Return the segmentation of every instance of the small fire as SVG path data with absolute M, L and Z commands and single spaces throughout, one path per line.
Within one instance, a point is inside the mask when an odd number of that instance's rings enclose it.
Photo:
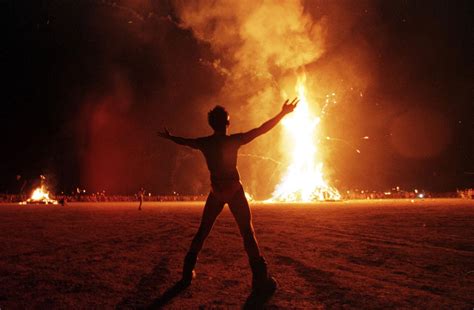
M 323 164 L 319 159 L 317 138 L 319 134 L 320 117 L 315 115 L 310 109 L 306 96 L 305 85 L 305 75 L 298 79 L 296 87 L 296 91 L 300 100 L 294 112 L 288 115 L 282 122 L 288 137 L 286 140 L 287 149 L 291 150 L 291 160 L 286 172 L 281 182 L 278 184 L 269 201 L 294 202 L 306 202 L 318 200 L 339 200 L 341 197 L 337 189 L 332 187 L 324 180 L 323 169 Z
M 35 204 L 33 203 L 50 204 L 58 204 L 58 201 L 50 198 L 49 193 L 44 186 L 45 185 L 41 185 L 41 186 L 35 189 L 32 194 L 30 198 L 25 201 L 20 203 L 21 204 L 25 204 L 30 203 Z

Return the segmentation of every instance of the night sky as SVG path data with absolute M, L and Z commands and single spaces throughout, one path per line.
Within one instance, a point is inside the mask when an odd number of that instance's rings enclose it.
M 43 173 L 54 192 L 71 191 L 78 187 L 93 191 L 127 194 L 136 193 L 141 186 L 158 195 L 174 191 L 190 194 L 206 194 L 209 182 L 205 164 L 199 153 L 159 139 L 155 133 L 165 125 L 175 134 L 186 136 L 206 135 L 212 133 L 206 122 L 206 112 L 216 104 L 226 105 L 231 115 L 230 132 L 252 129 L 279 111 L 282 97 L 259 101 L 267 96 L 252 97 L 274 81 L 270 89 L 275 92 L 301 68 L 287 64 L 293 60 L 270 52 L 260 68 L 255 66 L 246 71 L 239 53 L 252 42 L 253 34 L 227 35 L 225 25 L 248 21 L 231 15 L 240 13 L 250 15 L 261 6 L 256 0 L 248 10 L 239 3 L 239 9 L 212 16 L 212 1 L 196 1 L 194 6 L 181 1 L 102 1 L 7 1 L 1 1 L 2 110 L 1 115 L 0 192 L 17 193 L 25 179 L 30 187 Z M 316 25 L 310 29 L 319 52 L 316 56 L 301 61 L 308 77 L 308 87 L 324 97 L 320 89 L 337 94 L 337 103 L 330 107 L 323 120 L 324 135 L 335 137 L 344 141 L 321 141 L 328 178 L 337 188 L 384 190 L 396 186 L 409 189 L 418 188 L 441 192 L 474 186 L 473 31 L 473 1 L 302 1 L 303 14 Z M 245 188 L 259 198 L 267 198 L 278 181 L 279 169 L 273 162 L 249 156 L 239 158 L 239 167 Z M 282 132 L 276 128 L 272 134 L 243 149 L 241 153 L 280 158 L 282 151 L 265 148 Z M 273 44 L 272 48 L 304 53 L 289 42 L 288 46 Z M 284 24 L 285 17 L 269 14 L 271 23 Z M 195 13 L 206 18 L 202 24 L 190 17 Z M 276 38 L 282 33 L 277 30 L 273 32 Z

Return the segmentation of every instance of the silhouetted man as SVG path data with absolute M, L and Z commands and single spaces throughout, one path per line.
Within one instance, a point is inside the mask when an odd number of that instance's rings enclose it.
M 138 210 L 140 211 L 142 210 L 142 206 L 144 199 L 145 191 L 143 187 L 139 190 L 138 195 L 139 201 L 139 205 Z
M 268 274 L 266 261 L 260 252 L 254 232 L 249 205 L 244 193 L 237 168 L 237 154 L 239 147 L 274 128 L 284 116 L 294 110 L 298 102 L 296 97 L 290 104 L 288 99 L 283 104 L 281 111 L 275 116 L 258 127 L 247 132 L 228 135 L 229 115 L 223 107 L 217 106 L 208 113 L 208 122 L 214 131 L 213 135 L 197 138 L 185 138 L 171 135 L 165 127 L 164 132 L 159 132 L 159 136 L 170 140 L 176 143 L 200 150 L 204 155 L 211 177 L 211 189 L 206 202 L 199 228 L 185 257 L 181 282 L 186 286 L 190 284 L 195 275 L 194 269 L 198 255 L 217 217 L 227 203 L 237 223 L 244 242 L 244 246 L 247 253 L 253 275 L 252 282 L 252 291 L 256 293 L 265 292 L 273 292 L 276 288 L 276 281 Z

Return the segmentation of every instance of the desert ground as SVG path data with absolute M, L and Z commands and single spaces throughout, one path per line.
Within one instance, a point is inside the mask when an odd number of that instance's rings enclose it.
M 183 258 L 199 223 L 203 202 L 145 203 L 143 211 L 137 211 L 138 203 L 71 203 L 66 206 L 0 204 L 0 309 L 37 308 L 46 309 L 145 308 L 151 305 L 161 305 L 168 309 L 217 308 L 241 308 L 251 291 L 251 274 L 238 229 L 227 206 L 218 219 L 201 253 L 197 266 L 197 277 L 190 287 L 165 303 L 163 297 L 179 278 Z M 268 261 L 270 270 L 279 283 L 279 289 L 265 305 L 268 309 L 411 308 L 473 309 L 474 305 L 474 201 L 457 199 L 346 201 L 306 204 L 271 204 L 255 203 L 251 205 L 255 230 L 261 248 Z

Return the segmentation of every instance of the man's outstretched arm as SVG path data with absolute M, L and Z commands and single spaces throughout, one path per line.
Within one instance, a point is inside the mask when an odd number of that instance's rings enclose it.
M 291 113 L 296 107 L 300 99 L 295 98 L 289 103 L 288 99 L 284 102 L 280 112 L 274 117 L 264 123 L 260 126 L 247 132 L 243 133 L 241 139 L 243 145 L 250 142 L 257 137 L 267 132 L 276 126 L 283 117 L 287 114 Z
M 179 137 L 180 136 L 175 136 L 171 135 L 167 128 L 164 128 L 163 131 L 158 132 L 158 136 L 162 138 L 170 140 L 178 144 L 188 146 L 196 149 L 198 148 L 198 144 L 196 139 Z

